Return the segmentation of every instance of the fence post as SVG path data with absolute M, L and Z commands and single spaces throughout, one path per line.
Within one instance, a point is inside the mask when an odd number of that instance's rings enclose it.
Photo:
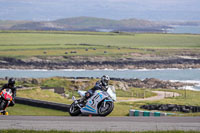
M 186 100 L 187 95 L 186 97 L 187 93 L 186 92 L 187 92 L 185 87 L 185 98 Z

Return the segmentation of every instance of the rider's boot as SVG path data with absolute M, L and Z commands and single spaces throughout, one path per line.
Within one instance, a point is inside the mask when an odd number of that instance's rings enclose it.
M 4 115 L 8 115 L 10 114 L 6 111 L 5 110 Z
M 87 99 L 84 97 L 82 97 L 79 101 L 80 106 L 84 106 L 86 103 Z
M 1 112 L 1 115 L 8 115 L 8 112 L 4 110 Z

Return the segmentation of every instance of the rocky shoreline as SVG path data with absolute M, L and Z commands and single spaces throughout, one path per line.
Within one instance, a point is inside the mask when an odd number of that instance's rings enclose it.
M 89 70 L 96 69 L 106 69 L 104 68 L 111 69 L 154 69 L 177 68 L 181 69 L 192 68 L 200 68 L 200 59 L 185 59 L 181 58 L 177 59 L 173 59 L 153 60 L 114 60 L 104 61 L 106 60 L 100 61 L 81 60 L 55 61 L 50 61 L 46 60 L 34 61 L 31 60 L 25 61 L 21 59 L 9 58 L 1 58 L 0 61 L 0 68 L 3 69 L 91 69 Z
M 177 82 L 165 81 L 153 78 L 147 78 L 143 80 L 139 79 L 124 79 L 112 78 L 112 80 L 114 80 L 124 82 L 130 87 L 141 88 L 157 89 L 161 88 L 162 89 L 179 89 L 184 87 L 185 86 L 195 86 L 195 84 L 193 83 L 189 83 Z

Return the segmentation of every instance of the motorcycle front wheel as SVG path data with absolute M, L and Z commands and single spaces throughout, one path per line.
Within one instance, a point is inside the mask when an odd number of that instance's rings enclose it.
M 108 115 L 113 111 L 114 107 L 114 103 L 110 101 L 108 103 L 107 101 L 104 105 L 104 102 L 101 103 L 98 109 L 98 112 L 100 116 L 107 116 Z
M 7 105 L 7 101 L 1 100 L 0 106 L 0 110 L 1 110 L 5 109 Z
M 69 114 L 72 116 L 77 116 L 81 114 L 80 108 L 74 103 L 76 102 L 73 102 L 70 106 L 69 110 Z

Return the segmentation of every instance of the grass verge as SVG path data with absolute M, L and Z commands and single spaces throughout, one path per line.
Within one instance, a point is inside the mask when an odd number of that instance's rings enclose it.
M 72 102 L 72 101 L 60 95 L 49 90 L 42 90 L 39 88 L 33 88 L 35 89 L 25 90 L 18 90 L 17 95 L 19 97 L 29 98 L 38 100 L 42 100 L 47 101 L 60 103 L 71 104 Z
M 6 109 L 9 113 L 9 115 L 23 115 L 38 116 L 68 116 L 70 115 L 66 112 L 61 111 L 57 110 L 43 108 L 30 106 L 27 105 L 17 104 L 13 107 L 9 107 Z

